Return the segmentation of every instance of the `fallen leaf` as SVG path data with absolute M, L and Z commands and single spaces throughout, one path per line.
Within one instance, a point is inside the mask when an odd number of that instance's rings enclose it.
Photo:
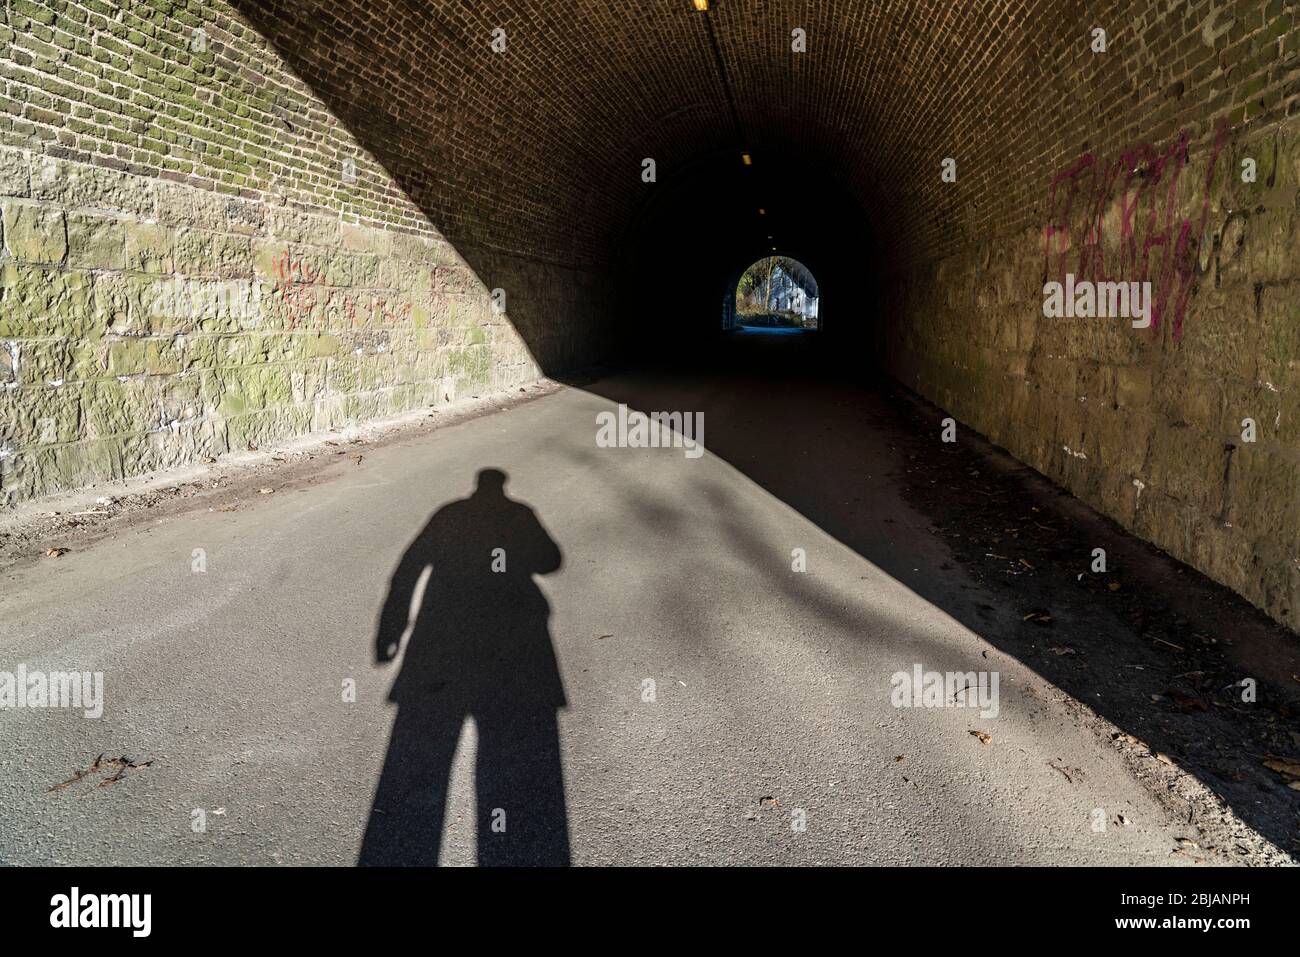
M 1077 650 L 1072 647 L 1066 646 L 1052 646 L 1047 649 L 1058 656 L 1073 655 L 1077 654 Z
M 71 777 L 50 787 L 49 792 L 60 790 L 84 778 L 97 771 L 108 769 L 116 772 L 100 780 L 97 787 L 105 787 L 125 777 L 127 770 L 146 768 L 152 764 L 153 760 L 139 761 L 126 755 L 106 760 L 102 752 L 89 767 L 75 772 Z
M 1288 778 L 1300 780 L 1300 761 L 1273 755 L 1269 755 L 1263 762 L 1264 766 Z
M 1166 689 L 1164 694 L 1172 703 L 1175 709 L 1181 712 L 1186 713 L 1193 711 L 1208 711 L 1208 706 L 1203 699 L 1182 693 L 1176 690 Z
M 991 734 L 981 731 L 972 729 L 968 732 L 973 736 L 977 737 L 984 746 L 992 742 L 992 738 Z
M 70 549 L 66 547 L 51 547 L 46 550 L 45 556 L 57 558 L 64 554 L 68 553 Z
M 259 489 L 259 494 L 271 494 L 274 492 L 274 488 L 263 488 Z

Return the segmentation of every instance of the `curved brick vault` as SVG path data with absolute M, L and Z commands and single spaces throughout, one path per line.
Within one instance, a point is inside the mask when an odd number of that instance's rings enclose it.
M 1202 121 L 1208 82 L 1171 103 L 1165 88 L 1200 24 L 1194 10 L 1157 11 L 1149 3 L 1119 4 L 1085 13 L 1081 4 L 982 2 L 716 2 L 701 15 L 684 0 L 612 3 L 495 2 L 451 3 L 240 0 L 235 4 L 459 250 L 471 258 L 479 248 L 584 270 L 608 270 L 635 241 L 646 208 L 684 178 L 689 199 L 663 214 L 678 221 L 691 261 L 707 268 L 735 242 L 766 253 L 770 233 L 786 248 L 806 247 L 832 231 L 850 230 L 858 273 L 943 257 L 981 237 L 1034 224 L 1044 182 L 1054 169 L 1098 139 L 1167 136 L 1189 120 Z M 1088 56 L 1088 29 L 1103 21 L 1131 52 L 1123 58 Z M 960 159 L 959 189 L 932 175 L 944 155 Z M 639 175 L 644 157 L 657 162 L 659 189 L 648 188 Z M 505 30 L 506 51 L 494 54 L 489 43 L 496 27 Z M 794 29 L 805 31 L 807 52 L 793 52 Z M 739 167 L 745 149 L 758 160 L 752 168 Z M 779 220 L 758 220 L 757 207 Z
M 627 267 L 629 285 L 645 280 L 638 266 L 674 248 L 684 261 L 672 270 L 683 301 L 707 302 L 713 315 L 727 278 L 778 243 L 811 259 L 852 260 L 850 277 L 877 253 L 863 224 L 869 216 L 882 228 L 917 198 L 887 185 L 891 167 L 904 159 L 906 144 L 884 135 L 898 101 L 914 97 L 897 70 L 920 50 L 887 52 L 871 42 L 895 14 L 854 5 L 717 4 L 701 15 L 687 3 L 610 4 L 499 3 L 491 4 L 240 3 L 236 5 L 489 284 L 507 287 L 518 260 L 580 271 L 619 303 L 620 271 Z M 551 331 L 533 325 L 526 306 L 512 315 L 546 365 L 591 356 L 602 331 L 551 348 Z M 920 42 L 933 25 L 904 12 L 898 27 Z M 791 51 L 795 26 L 817 39 L 817 57 Z M 645 158 L 656 163 L 656 182 L 647 185 L 642 176 Z M 505 52 L 492 51 L 493 30 L 505 30 Z M 591 321 L 604 326 L 623 305 L 613 305 Z
M 682 2 L 558 4 L 541 0 L 476 3 L 239 0 L 234 4 L 444 236 L 487 273 L 502 255 L 607 277 L 669 241 L 694 265 L 677 281 L 721 286 L 733 260 L 769 251 L 769 240 L 856 276 L 897 276 L 905 267 L 938 261 L 990 238 L 1041 228 L 1051 202 L 1043 185 L 1082 154 L 1188 138 L 1190 153 L 1214 150 L 1214 118 L 1264 125 L 1285 115 L 1291 73 L 1277 69 L 1285 52 L 1270 48 L 1291 27 L 1290 10 L 1186 3 L 950 2 L 715 2 L 702 14 Z M 543 346 L 551 334 L 517 311 L 535 353 L 550 365 L 592 354 L 581 342 Z M 959 161 L 958 182 L 945 184 L 934 172 L 943 156 Z M 657 162 L 658 187 L 647 187 L 639 175 L 645 157 Z M 1110 50 L 1099 56 L 1090 47 L 1091 30 L 1105 27 Z M 491 48 L 495 30 L 504 31 L 505 50 Z M 739 167 L 742 150 L 757 159 L 755 167 Z M 801 31 L 805 50 L 794 52 L 794 30 Z M 272 109 L 293 110 L 279 98 Z
M 1280 0 L 1110 0 L 713 0 L 702 14 L 687 0 L 237 0 L 214 3 L 15 0 L 6 6 L 0 134 L 6 256 L 0 318 L 0 499 L 8 502 L 517 382 L 645 346 L 648 319 L 715 332 L 721 299 L 742 268 L 774 248 L 807 263 L 822 286 L 822 323 L 855 351 L 1116 519 L 1293 624 L 1300 605 L 1300 325 L 1297 311 L 1300 50 L 1294 5 Z M 1042 319 L 1042 281 L 1064 272 L 1153 282 L 1159 306 L 1152 329 Z M 158 307 L 161 280 L 185 285 L 184 306 Z M 244 300 L 196 307 L 221 282 Z M 646 292 L 666 282 L 674 291 L 670 311 Z M 1240 440 L 1244 417 L 1260 423 L 1257 442 Z M 643 159 L 656 161 L 656 182 L 642 181 Z M 945 157 L 956 160 L 954 183 L 940 177 Z M 491 289 L 505 291 L 505 310 L 491 308 Z

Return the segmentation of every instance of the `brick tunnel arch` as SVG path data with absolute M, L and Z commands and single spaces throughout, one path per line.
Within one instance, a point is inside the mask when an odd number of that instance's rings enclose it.
M 714 0 L 700 13 L 689 0 L 560 3 L 553 0 L 232 0 L 194 6 L 162 0 L 152 4 L 10 4 L 0 167 L 6 251 L 0 345 L 0 502 L 182 463 L 631 353 L 715 326 L 717 305 L 735 271 L 777 246 L 810 267 L 830 293 L 867 281 L 869 309 L 828 300 L 827 332 L 845 341 L 839 352 L 874 364 L 1118 521 L 1292 623 L 1300 606 L 1300 566 L 1293 555 L 1300 496 L 1293 424 L 1300 420 L 1294 339 L 1294 256 L 1275 251 L 1292 232 L 1299 161 L 1293 9 L 1256 0 L 1078 3 L 1073 0 Z M 1042 320 L 1042 282 L 1068 271 L 1154 281 L 1162 308 L 1146 333 Z M 682 308 L 663 318 L 637 290 L 638 264 L 668 257 L 679 267 Z M 215 288 L 210 314 L 158 308 L 160 280 Z M 1237 438 L 1245 416 L 1270 425 L 1248 450 Z M 1234 176 L 1246 159 L 1258 164 L 1257 178 Z
M 237 0 L 234 5 L 289 64 L 368 155 L 490 287 L 512 292 L 511 320 L 544 369 L 562 368 L 638 342 L 622 303 L 643 304 L 633 288 L 638 257 L 682 251 L 682 296 L 696 310 L 733 262 L 768 250 L 767 234 L 777 229 L 782 244 L 831 273 L 851 259 L 855 273 L 884 266 L 867 221 L 929 223 L 906 210 L 910 198 L 879 185 L 905 144 L 881 136 L 887 113 L 915 95 L 886 65 L 888 51 L 869 39 L 889 27 L 920 45 L 934 14 L 868 12 L 853 3 L 800 5 L 786 10 L 751 2 L 714 3 L 701 14 L 687 1 L 566 8 L 561 18 L 547 2 L 434 5 Z M 794 29 L 822 39 L 811 54 L 791 50 Z M 564 289 L 566 328 L 559 328 L 552 297 Z M 647 158 L 655 162 L 654 183 L 642 177 Z M 874 50 L 871 58 L 849 56 L 855 48 Z
M 318 184 L 356 154 L 357 190 L 334 190 L 333 204 L 364 222 L 390 224 L 398 207 L 401 227 L 434 232 L 447 240 L 487 288 L 506 292 L 511 322 L 542 369 L 554 371 L 606 356 L 626 345 L 638 301 L 624 266 L 643 251 L 690 250 L 709 236 L 711 253 L 690 263 L 690 286 L 716 286 L 730 248 L 770 249 L 748 210 L 774 200 L 775 169 L 819 192 L 784 241 L 829 278 L 838 267 L 875 276 L 893 304 L 930 279 L 926 270 L 993 235 L 1026 239 L 1061 209 L 1043 185 L 1095 146 L 1163 142 L 1186 130 L 1198 154 L 1214 148 L 1213 114 L 1224 120 L 1231 104 L 1221 98 L 1205 108 L 1218 55 L 1211 43 L 1194 88 L 1166 81 L 1180 49 L 1203 34 L 1205 18 L 1193 3 L 1156 10 L 1141 2 L 1114 2 L 1108 11 L 1087 11 L 1067 0 L 1044 0 L 1028 12 L 1007 1 L 860 4 L 851 0 L 774 4 L 748 0 L 715 0 L 701 13 L 687 0 L 560 7 L 548 0 L 449 4 L 315 0 L 233 0 L 233 6 L 296 75 L 258 95 L 265 110 L 324 167 L 284 185 L 291 201 L 320 204 Z M 868 351 L 915 380 L 916 355 L 945 349 L 901 320 L 874 330 Z M 327 114 L 299 128 L 293 111 L 303 94 L 322 103 Z M 1103 20 L 1118 56 L 1089 54 L 1093 32 Z M 1249 112 L 1258 121 L 1283 114 L 1276 97 L 1261 96 Z M 946 403 L 961 386 L 949 370 L 929 387 Z M 655 163 L 655 182 L 643 179 L 645 160 Z M 951 160 L 952 182 L 939 174 Z

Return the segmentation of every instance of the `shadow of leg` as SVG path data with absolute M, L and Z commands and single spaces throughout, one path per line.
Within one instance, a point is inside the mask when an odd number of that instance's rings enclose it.
M 363 840 L 358 863 L 362 866 L 412 866 L 437 864 L 442 836 L 451 767 L 463 722 L 463 715 L 445 710 L 415 707 L 408 704 L 399 707 L 383 769 Z
M 503 713 L 475 714 L 478 736 L 476 782 L 478 809 L 478 863 L 482 866 L 538 865 L 543 866 L 569 866 L 570 849 L 556 710 L 551 707 Z

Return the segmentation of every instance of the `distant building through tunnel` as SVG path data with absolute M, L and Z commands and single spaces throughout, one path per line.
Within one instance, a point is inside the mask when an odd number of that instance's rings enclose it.
M 816 281 L 806 266 L 794 259 L 773 255 L 757 261 L 746 269 L 724 302 L 723 315 L 723 329 L 740 327 L 761 328 L 818 329 L 819 293 Z

